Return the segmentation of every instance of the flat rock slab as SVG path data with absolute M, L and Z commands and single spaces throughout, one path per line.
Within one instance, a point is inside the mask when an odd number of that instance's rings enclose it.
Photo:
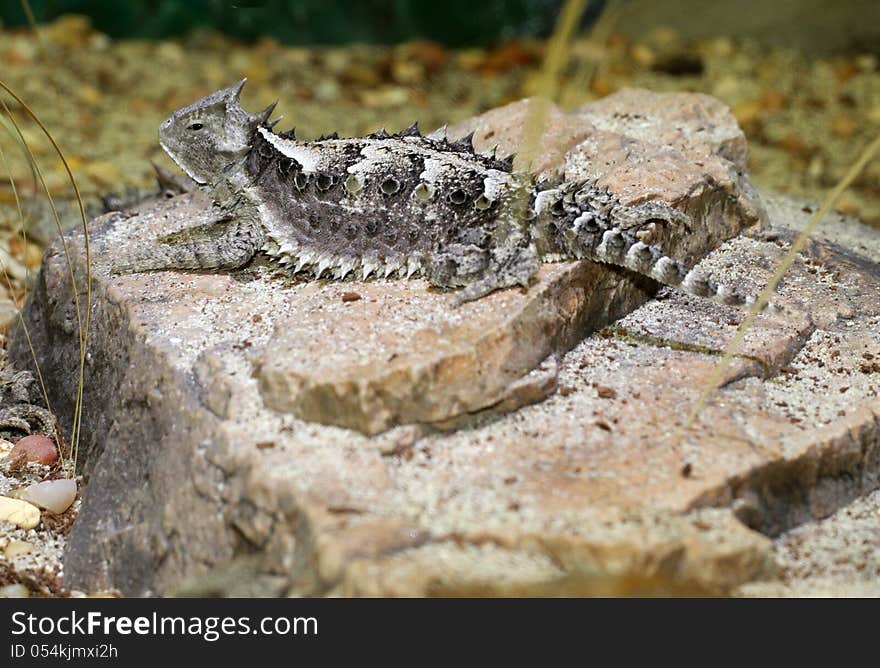
M 111 278 L 105 269 L 112 252 L 126 244 L 210 215 L 205 202 L 186 196 L 132 218 L 114 213 L 92 223 L 92 326 L 86 372 L 80 465 L 88 480 L 80 516 L 70 535 L 64 573 L 67 586 L 88 590 L 115 588 L 132 595 L 155 593 L 425 595 L 723 593 L 775 573 L 769 536 L 812 517 L 824 516 L 877 484 L 880 473 L 880 270 L 875 263 L 824 240 L 805 250 L 784 280 L 777 300 L 812 317 L 762 317 L 690 429 L 683 426 L 742 313 L 666 290 L 640 308 L 648 293 L 622 274 L 588 264 L 547 267 L 529 294 L 508 290 L 457 311 L 444 309 L 450 296 L 429 291 L 423 283 L 294 283 L 260 264 L 232 274 L 163 272 Z M 39 285 L 24 313 L 54 409 L 69 424 L 80 356 L 67 264 L 57 243 L 47 252 Z M 762 238 L 738 237 L 720 246 L 702 265 L 715 276 L 759 290 L 808 213 L 785 203 L 771 207 L 773 225 Z M 838 222 L 868 255 L 880 252 L 880 239 L 854 222 Z M 375 395 L 356 386 L 364 378 L 393 389 L 371 416 Z M 296 375 L 320 381 L 302 395 L 329 398 L 295 405 Z M 83 275 L 83 239 L 76 232 L 67 237 L 77 275 Z M 11 342 L 12 360 L 25 367 L 30 356 L 20 331 Z M 498 381 L 485 382 L 469 363 L 487 364 Z M 341 427 L 301 417 L 309 409 L 328 422 L 336 410 Z M 361 366 L 363 375 L 346 375 L 340 360 Z M 428 386 L 405 369 L 430 369 Z M 604 328 L 574 345 L 575 334 L 592 327 Z M 536 351 L 515 350 L 526 339 Z
M 509 410 L 520 406 L 516 383 L 550 355 L 568 350 L 588 331 L 594 331 L 644 299 L 644 294 L 632 282 L 616 280 L 596 265 L 571 263 L 543 266 L 538 282 L 527 292 L 505 291 L 454 309 L 451 295 L 432 294 L 424 281 L 349 284 L 332 287 L 308 285 L 277 319 L 273 336 L 262 352 L 257 373 L 262 397 L 269 407 L 294 414 L 305 420 L 348 427 L 372 435 L 399 424 L 443 422 L 504 403 Z M 548 392 L 530 395 L 530 401 L 543 399 Z M 589 299 L 592 292 L 603 294 L 604 299 Z

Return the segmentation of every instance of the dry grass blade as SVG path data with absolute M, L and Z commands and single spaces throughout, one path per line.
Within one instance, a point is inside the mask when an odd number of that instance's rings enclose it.
M 63 234 L 61 223 L 49 189 L 43 177 L 42 172 L 27 143 L 15 118 L 3 100 L 2 105 L 26 150 L 30 164 L 47 195 L 65 255 L 72 284 L 74 304 L 79 332 L 80 354 L 78 374 L 78 385 L 71 434 L 71 456 L 75 465 L 78 452 L 84 382 L 84 373 L 91 306 L 91 253 L 84 204 L 77 184 L 66 158 L 52 135 L 32 109 L 4 82 L 0 80 L 0 87 L 15 100 L 44 134 L 61 160 L 78 202 L 82 224 L 86 257 L 85 306 L 85 316 L 83 316 L 75 274 L 69 249 Z M 31 337 L 26 333 L 29 345 Z
M 515 159 L 516 169 L 522 173 L 513 203 L 513 209 L 516 221 L 525 221 L 529 192 L 531 168 L 546 124 L 550 103 L 557 93 L 559 75 L 569 56 L 571 37 L 586 6 L 586 0 L 567 0 L 561 12 L 553 33 L 548 43 L 547 52 L 541 71 L 537 92 L 524 123 L 523 136 Z
M 53 413 L 43 377 L 39 366 L 36 362 L 36 354 L 28 331 L 21 310 L 18 310 L 18 317 L 26 338 L 31 355 L 34 360 L 40 389 L 48 410 Z M 26 225 L 19 193 L 5 152 L 0 145 L 0 159 L 9 178 L 19 219 L 22 225 L 22 235 L 25 236 L 25 229 Z M 13 284 L 4 262 L 0 266 L 5 282 L 11 294 L 13 291 Z M 25 283 L 29 284 L 29 275 L 27 273 Z M 27 272 L 27 264 L 25 266 Z
M 569 83 L 560 90 L 559 103 L 563 108 L 568 108 L 592 99 L 591 85 L 600 68 L 600 61 L 595 59 L 586 62 L 575 72 Z M 607 0 L 599 16 L 585 37 L 587 42 L 596 46 L 595 53 L 605 53 L 605 45 L 612 34 L 623 12 L 623 6 L 620 0 Z
M 560 14 L 552 36 L 549 41 L 537 88 L 537 98 L 526 121 L 523 139 L 516 159 L 518 168 L 530 171 L 546 122 L 550 101 L 555 99 L 559 90 L 559 80 L 560 74 L 570 55 L 570 42 L 582 14 L 587 5 L 586 0 L 567 0 Z
M 807 240 L 844 192 L 862 171 L 868 163 L 880 149 L 880 134 L 865 150 L 840 181 L 826 197 L 821 206 L 812 216 L 803 230 L 796 239 L 768 284 L 761 293 L 749 313 L 740 325 L 736 334 L 726 347 L 722 356 L 704 385 L 700 395 L 685 423 L 684 429 L 690 428 L 713 391 L 720 381 L 727 367 L 744 339 L 746 333 L 754 322 L 758 314 L 768 303 L 780 280 L 790 267 L 804 246 Z
M 21 0 L 22 9 L 31 28 L 35 36 L 41 58 L 45 58 L 45 46 L 34 15 L 32 9 L 28 0 Z

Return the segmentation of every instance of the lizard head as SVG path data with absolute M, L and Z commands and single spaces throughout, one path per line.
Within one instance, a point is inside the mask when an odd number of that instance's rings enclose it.
M 246 78 L 234 85 L 211 94 L 190 105 L 173 112 L 159 127 L 159 141 L 166 153 L 194 180 L 200 184 L 210 183 L 241 161 L 251 148 L 256 129 L 266 123 L 275 105 L 271 105 L 258 114 L 248 114 L 240 105 L 239 98 Z

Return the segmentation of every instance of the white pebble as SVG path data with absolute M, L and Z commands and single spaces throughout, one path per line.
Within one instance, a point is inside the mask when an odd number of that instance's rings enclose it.
M 18 494 L 19 498 L 58 514 L 62 513 L 68 509 L 75 500 L 77 489 L 76 481 L 72 479 L 56 479 L 33 484 L 24 489 Z
M 18 583 L 0 587 L 0 598 L 28 598 L 30 595 L 30 591 L 25 585 Z

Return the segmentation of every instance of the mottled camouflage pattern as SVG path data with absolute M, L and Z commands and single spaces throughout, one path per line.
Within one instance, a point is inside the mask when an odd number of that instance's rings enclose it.
M 658 201 L 627 208 L 593 183 L 532 183 L 525 175 L 512 173 L 511 161 L 475 153 L 469 136 L 455 142 L 422 137 L 415 125 L 395 135 L 382 131 L 360 138 L 323 137 L 314 142 L 296 140 L 293 131 L 276 135 L 269 119 L 275 105 L 251 116 L 238 103 L 243 81 L 173 113 L 160 127 L 160 143 L 191 179 L 210 190 L 218 210 L 217 222 L 166 236 L 157 245 L 114 262 L 114 272 L 175 268 L 234 268 L 246 263 L 261 250 L 293 272 L 336 279 L 424 275 L 436 287 L 459 288 L 458 301 L 472 300 L 494 290 L 515 285 L 527 287 L 541 262 L 580 258 L 618 265 L 694 294 L 739 306 L 753 301 L 708 280 L 625 231 L 636 223 L 680 221 L 685 215 Z

